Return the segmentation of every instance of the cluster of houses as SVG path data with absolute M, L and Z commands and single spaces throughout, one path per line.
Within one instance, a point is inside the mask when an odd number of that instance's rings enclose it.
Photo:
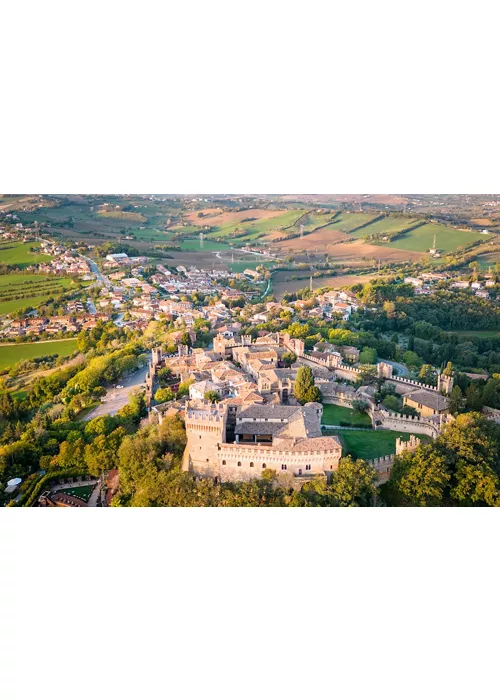
M 80 313 L 80 308 L 63 316 L 46 317 L 40 316 L 28 316 L 28 317 L 11 321 L 0 331 L 0 335 L 5 338 L 13 338 L 43 334 L 52 335 L 57 335 L 63 333 L 78 333 L 82 330 L 89 330 L 96 327 L 99 321 L 107 322 L 111 319 L 109 315 L 100 313 L 93 314 L 89 313 Z
M 474 292 L 476 296 L 487 299 L 491 297 L 487 290 L 496 286 L 496 282 L 492 274 L 485 275 L 485 282 L 477 281 L 473 282 L 465 280 L 453 280 L 450 274 L 444 273 L 423 273 L 417 277 L 405 277 L 404 282 L 414 286 L 416 296 L 423 295 L 427 296 L 433 293 L 435 286 L 438 282 L 450 282 L 450 288 L 458 290 L 470 290 Z
M 84 280 L 93 280 L 95 277 L 91 270 L 89 263 L 75 251 L 67 249 L 60 245 L 45 241 L 42 241 L 40 248 L 41 252 L 51 256 L 51 259 L 47 262 L 42 263 L 27 269 L 32 269 L 44 274 L 56 274 L 62 276 L 68 275 L 72 276 L 76 276 Z

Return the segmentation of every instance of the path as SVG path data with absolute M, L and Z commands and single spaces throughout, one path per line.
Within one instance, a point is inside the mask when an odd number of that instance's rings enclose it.
M 399 377 L 409 376 L 409 372 L 405 365 L 402 364 L 397 362 L 384 359 L 381 359 L 380 362 L 383 362 L 392 365 L 392 367 L 396 369 Z
M 130 394 L 135 390 L 142 387 L 144 385 L 148 367 L 145 366 L 127 378 L 120 380 L 122 389 L 118 389 L 114 387 L 109 388 L 104 399 L 104 403 L 102 403 L 85 416 L 84 421 L 88 421 L 100 416 L 107 415 L 114 415 L 128 403 Z

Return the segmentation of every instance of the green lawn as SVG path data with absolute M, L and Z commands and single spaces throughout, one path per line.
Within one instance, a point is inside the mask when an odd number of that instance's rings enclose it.
M 342 422 L 363 427 L 371 427 L 372 423 L 370 417 L 365 413 L 356 412 L 352 409 L 331 404 L 327 404 L 322 407 L 324 408 L 322 422 L 328 425 L 340 425 Z
M 0 345 L 0 371 L 11 366 L 24 359 L 32 359 L 38 357 L 57 354 L 62 357 L 70 356 L 77 348 L 77 339 L 66 339 L 46 342 L 32 343 L 16 343 L 4 345 Z
M 0 263 L 20 265 L 24 267 L 34 264 L 48 261 L 51 259 L 49 255 L 30 252 L 30 248 L 35 248 L 40 249 L 40 245 L 33 242 L 25 243 L 7 242 L 0 245 Z
M 468 231 L 460 230 L 438 224 L 426 224 L 417 228 L 387 244 L 390 247 L 405 250 L 419 252 L 427 252 L 433 247 L 434 235 L 437 237 L 436 244 L 437 250 L 446 253 L 452 253 L 456 251 L 459 246 L 464 247 L 478 240 L 487 241 L 491 236 L 484 235 L 475 231 Z
M 92 493 L 95 488 L 95 484 L 88 485 L 82 486 L 60 490 L 59 493 L 65 493 L 72 496 L 79 498 L 84 501 L 88 502 Z
M 352 430 L 339 430 L 329 434 L 335 434 L 339 436 L 343 445 L 343 455 L 350 453 L 354 458 L 368 460 L 378 458 L 395 453 L 396 438 L 400 437 L 405 441 L 410 440 L 410 434 L 383 430 L 362 431 Z M 428 442 L 428 437 L 418 435 L 422 442 Z

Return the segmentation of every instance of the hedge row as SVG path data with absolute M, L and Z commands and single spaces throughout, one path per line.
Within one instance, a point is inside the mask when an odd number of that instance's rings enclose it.
M 30 491 L 24 495 L 24 498 L 16 504 L 23 507 L 31 507 L 33 504 L 50 481 L 79 476 L 83 476 L 81 469 L 77 470 L 73 469 L 74 470 L 56 471 L 52 471 L 41 477 L 41 479 L 35 483 Z

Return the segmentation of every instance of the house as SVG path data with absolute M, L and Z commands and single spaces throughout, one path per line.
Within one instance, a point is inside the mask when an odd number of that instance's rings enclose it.
M 404 406 L 408 406 L 417 410 L 421 416 L 426 418 L 437 415 L 447 416 L 449 412 L 449 399 L 436 392 L 421 389 L 410 393 L 403 396 L 403 402 Z

